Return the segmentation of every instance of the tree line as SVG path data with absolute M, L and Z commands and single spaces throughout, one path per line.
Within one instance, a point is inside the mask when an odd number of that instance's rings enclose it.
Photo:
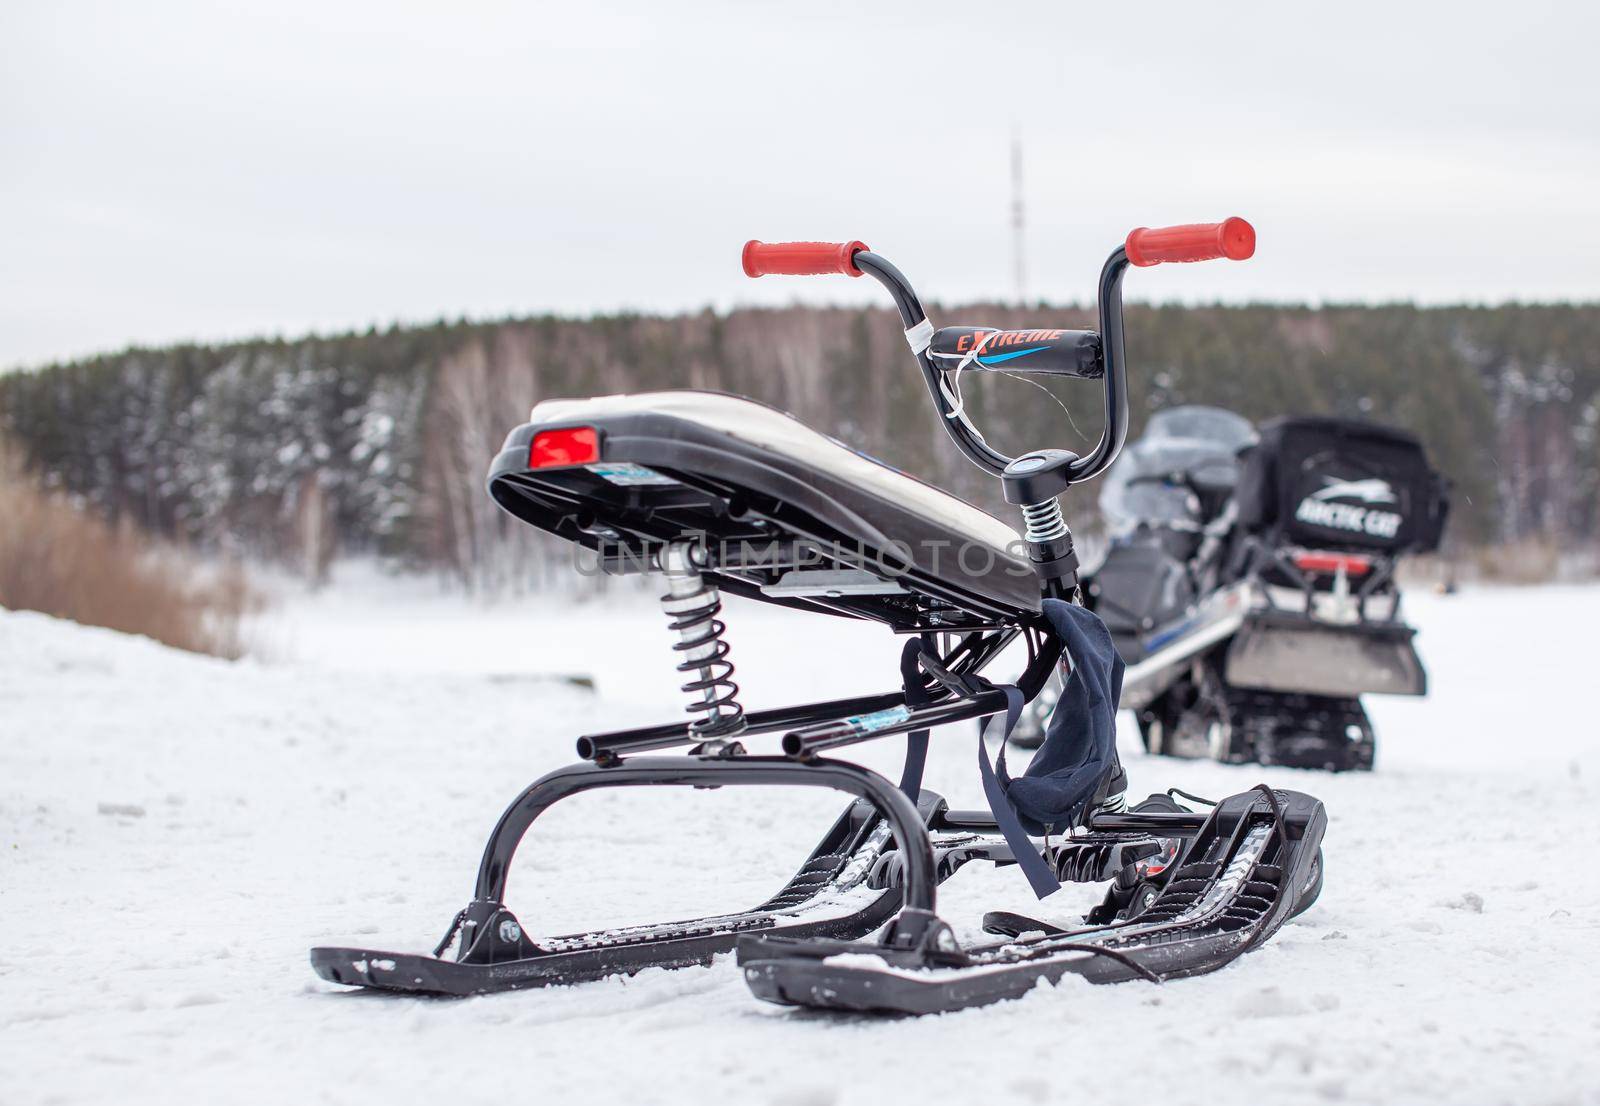
M 790 307 L 672 315 L 549 316 L 401 327 L 332 336 L 134 349 L 0 376 L 0 426 L 46 483 L 105 514 L 203 547 L 291 564 L 315 578 L 338 553 L 375 553 L 485 586 L 538 586 L 565 576 L 556 548 L 500 515 L 483 490 L 483 476 L 504 435 L 540 399 L 679 388 L 721 389 L 762 399 L 857 448 L 1009 517 L 994 485 L 944 442 L 893 314 L 875 309 Z M 1368 418 L 1413 430 L 1455 484 L 1450 540 L 1458 549 L 1527 539 L 1592 554 L 1600 529 L 1600 305 L 1412 306 L 1134 306 L 1126 314 L 1135 435 L 1152 410 L 1183 403 L 1220 404 L 1257 421 L 1288 413 L 1327 413 Z M 1045 396 L 1035 383 L 987 374 L 964 387 L 972 418 L 1006 453 L 1044 444 L 1085 450 L 1099 433 L 1099 389 L 1093 382 L 1052 381 Z M 936 319 L 1002 326 L 1094 326 L 1091 308 L 972 304 L 932 311 Z M 1079 524 L 1094 524 L 1093 491 L 1067 505 Z

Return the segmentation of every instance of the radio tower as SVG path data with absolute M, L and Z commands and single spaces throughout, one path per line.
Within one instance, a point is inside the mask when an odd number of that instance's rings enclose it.
M 1018 131 L 1013 129 L 1011 152 L 1011 184 L 1012 188 L 1011 215 L 1013 262 L 1013 290 L 1015 302 L 1020 306 L 1026 301 L 1026 271 L 1024 253 L 1024 240 L 1025 220 L 1022 175 L 1022 147 Z

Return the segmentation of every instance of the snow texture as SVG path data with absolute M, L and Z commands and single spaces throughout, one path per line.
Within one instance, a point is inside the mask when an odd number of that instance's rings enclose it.
M 1197 1102 L 1600 1103 L 1600 1004 L 1595 971 L 1600 902 L 1593 858 L 1600 739 L 1589 698 L 1600 589 L 1482 590 L 1451 598 L 1410 596 L 1434 686 L 1429 700 L 1372 700 L 1380 742 L 1377 774 L 1341 776 L 1146 758 L 1126 716 L 1120 743 L 1137 794 L 1171 785 L 1214 796 L 1265 781 L 1319 793 L 1331 813 L 1323 899 L 1260 951 L 1212 976 L 1162 985 L 1042 986 L 1022 1001 L 940 1017 L 895 1020 L 817 1016 L 758 1003 L 731 964 L 457 1001 L 364 996 L 316 980 L 305 959 L 313 943 L 426 950 L 469 896 L 480 846 L 503 806 L 526 782 L 569 759 L 576 734 L 673 717 L 678 708 L 665 626 L 647 593 L 615 595 L 603 603 L 480 606 L 365 577 L 314 600 L 292 601 L 263 632 L 274 660 L 226 663 L 27 613 L 0 612 L 0 1083 L 1 1103 L 349 1102 L 758 1103 L 835 1106 L 912 1100 L 1043 1103 L 1137 1096 Z M 749 906 L 780 884 L 843 802 L 828 792 L 671 792 L 579 796 L 536 825 L 513 872 L 509 903 L 536 934 Z M 878 628 L 730 602 L 728 618 L 748 704 L 767 705 L 894 687 L 897 642 Z M 1059 915 L 1088 906 L 1093 891 L 1071 887 L 1040 907 L 1016 873 L 972 866 L 942 889 L 941 911 L 970 939 L 984 908 Z M 935 734 L 928 783 L 960 806 L 980 805 L 973 732 L 964 726 Z M 900 743 L 890 739 L 860 758 L 892 770 Z M 595 691 L 556 677 L 593 675 Z

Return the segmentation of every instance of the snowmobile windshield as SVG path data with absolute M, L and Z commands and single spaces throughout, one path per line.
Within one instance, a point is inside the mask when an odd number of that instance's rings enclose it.
M 1203 525 L 1237 484 L 1239 476 L 1238 452 L 1256 442 L 1256 433 L 1249 421 L 1231 412 L 1217 408 L 1190 406 L 1166 409 L 1152 416 L 1142 437 L 1126 448 L 1106 476 L 1099 503 L 1113 533 L 1127 532 L 1139 524 L 1191 526 Z

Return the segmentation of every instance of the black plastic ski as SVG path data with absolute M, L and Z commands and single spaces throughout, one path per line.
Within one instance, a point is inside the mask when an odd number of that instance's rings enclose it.
M 867 906 L 848 915 L 812 923 L 784 924 L 780 915 L 763 911 L 554 938 L 535 954 L 497 962 L 466 962 L 435 956 L 322 946 L 311 951 L 311 963 L 318 976 L 335 983 L 385 991 L 460 996 L 504 990 L 588 982 L 614 975 L 630 975 L 648 968 L 678 968 L 708 964 L 716 955 L 732 951 L 739 936 L 756 931 L 794 936 L 850 938 L 866 934 L 892 917 L 901 903 L 898 890 L 877 895 Z
M 866 780 L 868 772 L 841 764 L 831 771 L 747 758 L 725 763 L 649 762 L 641 758 L 624 767 L 577 766 L 554 773 L 530 788 L 501 821 L 486 853 L 484 892 L 457 915 L 432 955 L 338 946 L 312 948 L 309 959 L 317 974 L 330 982 L 384 991 L 451 995 L 584 982 L 652 967 L 674 968 L 699 965 L 733 949 L 740 936 L 758 933 L 805 938 L 858 939 L 886 923 L 904 903 L 904 892 L 885 862 L 898 853 L 890 823 L 871 801 L 857 801 L 846 808 L 801 867 L 779 893 L 750 911 L 550 937 L 531 937 L 503 902 L 505 860 L 532 816 L 559 795 L 589 787 L 660 781 L 664 770 L 677 782 L 743 777 L 774 782 L 795 778 L 820 781 L 831 774 Z M 885 782 L 871 780 L 866 790 L 893 795 L 905 822 L 921 828 L 945 806 L 938 796 L 926 791 L 915 809 Z M 972 833 L 935 834 L 968 848 Z M 961 861 L 951 860 L 936 878 L 947 876 Z M 444 955 L 454 944 L 455 958 Z
M 774 1003 L 859 1012 L 924 1013 L 955 1010 L 1020 997 L 1043 980 L 1053 983 L 1071 973 L 1098 983 L 1169 979 L 1215 971 L 1269 938 L 1316 889 L 1320 875 L 1319 846 L 1327 821 L 1321 802 L 1298 792 L 1259 789 L 1226 799 L 1213 812 L 1158 897 L 1131 921 L 1035 934 L 961 951 L 947 927 L 931 926 L 914 947 L 904 947 L 892 929 L 880 943 L 866 943 L 756 936 L 739 941 L 739 960 L 749 987 L 759 997 Z

